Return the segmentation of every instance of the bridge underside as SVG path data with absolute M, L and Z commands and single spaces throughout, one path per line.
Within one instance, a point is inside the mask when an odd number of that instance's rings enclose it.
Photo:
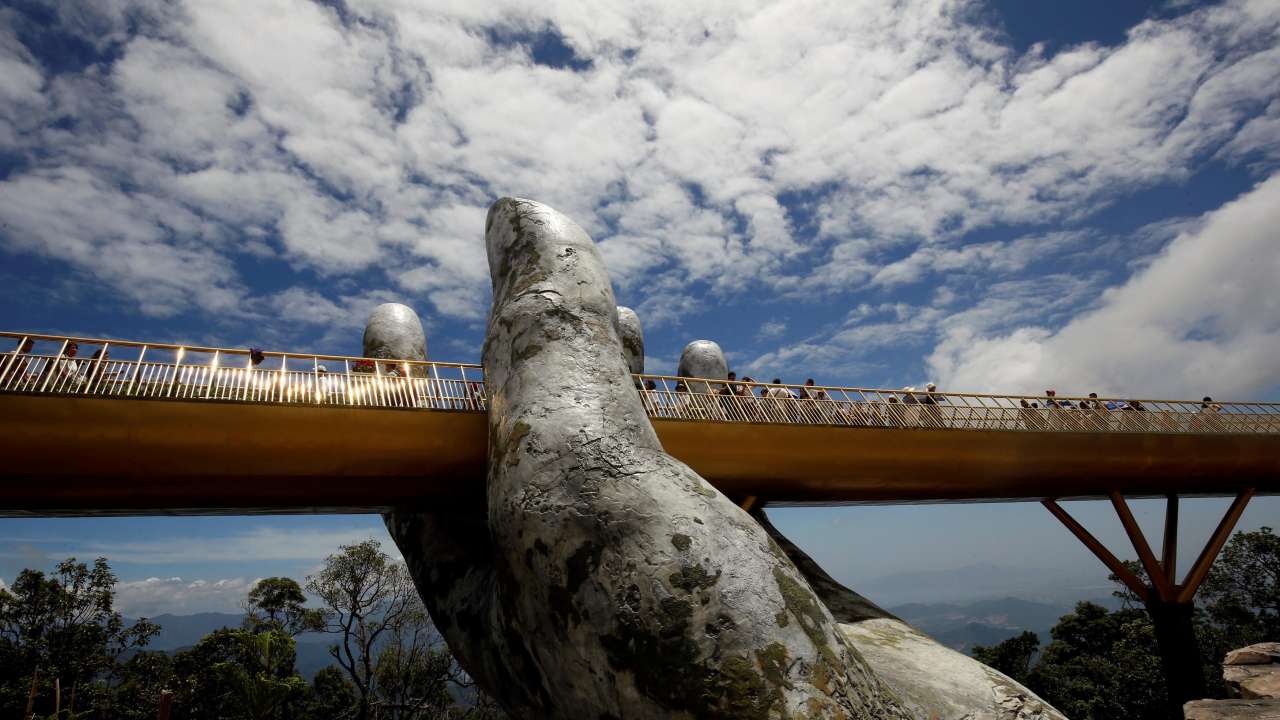
M 451 504 L 475 505 L 483 501 L 487 426 L 482 412 L 378 409 L 75 397 L 0 395 L 0 515 L 213 514 L 375 512 L 394 507 L 438 507 Z M 1181 495 L 1232 496 L 1251 488 L 1264 495 L 1280 490 L 1280 436 L 1140 433 L 1084 433 L 847 427 L 657 420 L 653 421 L 666 449 L 734 499 L 753 497 L 773 505 L 997 501 Z

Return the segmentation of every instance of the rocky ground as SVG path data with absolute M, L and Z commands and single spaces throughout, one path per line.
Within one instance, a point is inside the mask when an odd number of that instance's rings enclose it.
M 1198 700 L 1187 703 L 1184 707 L 1184 720 L 1280 720 L 1280 643 L 1267 641 L 1229 652 L 1225 659 L 1223 667 L 1223 676 L 1233 697 L 1225 700 Z

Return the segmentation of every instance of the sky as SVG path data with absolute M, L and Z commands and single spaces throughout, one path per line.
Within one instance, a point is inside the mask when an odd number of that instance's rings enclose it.
M 482 216 L 504 194 L 539 199 L 572 216 L 600 244 L 620 303 L 636 308 L 644 326 L 648 371 L 670 373 L 687 341 L 716 339 L 736 369 L 760 377 L 889 388 L 934 381 L 942 389 L 1280 400 L 1280 172 L 1280 0 L 1030 3 L 1013 0 L 641 2 L 414 2 L 410 0 L 262 0 L 234 3 L 139 0 L 10 1 L 0 8 L 0 327 L 13 330 L 355 355 L 369 310 L 387 300 L 411 304 L 425 320 L 432 359 L 477 361 L 489 299 Z M 305 574 L 340 544 L 371 535 L 391 545 L 376 516 L 0 520 L 0 580 L 67 555 L 107 554 L 122 579 L 120 600 L 135 614 L 233 607 L 249 582 L 269 574 Z M 779 524 L 848 583 L 992 562 L 1017 577 L 1046 566 L 1063 578 L 1102 575 L 1096 563 L 1036 504 L 777 510 Z M 1116 548 L 1124 538 L 1105 504 L 1078 508 Z M 1184 524 L 1208 532 L 1223 501 L 1189 502 Z M 1280 505 L 1263 498 L 1244 515 L 1242 528 L 1275 523 Z

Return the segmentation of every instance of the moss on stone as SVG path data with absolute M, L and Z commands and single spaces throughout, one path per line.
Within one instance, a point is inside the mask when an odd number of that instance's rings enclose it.
M 836 658 L 829 644 L 825 627 L 826 621 L 822 609 L 813 593 L 787 574 L 781 567 L 775 567 L 773 571 L 774 578 L 787 610 L 799 623 L 802 629 L 825 659 L 832 663 L 836 663 Z
M 673 546 L 682 551 L 687 551 L 691 546 L 691 538 L 687 535 L 679 533 L 676 533 L 671 536 L 671 542 Z
M 692 481 L 692 489 L 697 493 L 705 497 L 715 497 L 717 493 L 715 489 L 708 484 L 705 483 L 695 477 Z
M 679 571 L 669 576 L 671 585 L 684 591 L 690 593 L 709 588 L 717 583 L 721 576 L 722 572 L 718 570 L 713 577 L 700 565 L 683 565 Z
M 631 673 L 640 692 L 673 714 L 685 713 L 698 718 L 721 718 L 725 720 L 765 720 L 783 715 L 783 686 L 767 678 L 747 657 L 736 656 L 720 659 L 704 658 L 696 642 L 690 637 L 694 607 L 686 600 L 674 597 L 663 599 L 647 617 L 640 611 L 639 589 L 633 586 L 618 600 L 620 607 L 632 611 L 621 614 L 613 632 L 601 639 L 612 670 Z M 707 625 L 707 632 L 716 636 L 733 626 L 731 618 L 722 615 L 715 625 Z
M 543 345 L 536 343 L 529 343 L 519 350 L 512 353 L 511 363 L 514 365 L 519 362 L 527 360 L 535 356 L 543 350 Z
M 520 458 L 520 452 L 513 452 L 518 450 L 519 444 L 529 433 L 531 429 L 530 425 L 523 421 L 517 421 L 513 426 L 506 446 L 508 450 L 508 462 L 511 466 L 519 464 Z
M 773 642 L 761 650 L 756 651 L 757 662 L 765 678 L 772 684 L 792 689 L 793 685 L 786 678 L 786 672 L 788 664 L 788 653 L 786 647 L 780 643 Z

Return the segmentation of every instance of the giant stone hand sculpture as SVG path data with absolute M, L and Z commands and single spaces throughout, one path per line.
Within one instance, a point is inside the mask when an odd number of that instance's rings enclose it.
M 779 532 L 768 520 L 762 509 L 752 514 L 793 562 L 837 620 L 843 633 L 853 646 L 861 652 L 884 682 L 895 692 L 912 717 L 946 720 L 1065 720 L 1064 716 L 1029 690 L 1005 675 L 965 655 L 939 643 L 833 579 L 803 551 Z
M 493 281 L 493 303 L 483 355 L 490 406 L 486 518 L 449 511 L 391 513 L 386 521 L 439 628 L 466 669 L 515 716 L 533 718 L 905 718 L 895 697 L 858 655 L 793 564 L 759 524 L 684 465 L 663 452 L 629 377 L 615 322 L 615 300 L 598 250 L 583 230 L 559 213 L 534 201 L 502 199 L 490 209 L 485 237 Z
M 636 374 L 643 373 L 645 360 L 643 335 L 640 321 L 636 312 L 630 308 L 622 306 L 617 306 L 617 327 L 625 358 L 630 372 Z
M 367 322 L 362 344 L 364 357 L 384 359 L 425 360 L 427 356 L 426 338 L 418 315 L 411 307 L 397 303 L 386 303 L 375 308 Z M 425 369 L 416 366 L 413 370 L 414 375 L 425 374 Z
M 923 717 L 945 720 L 1063 720 L 1060 714 L 1002 674 L 935 642 L 834 580 L 770 524 L 762 510 L 749 517 L 682 464 L 663 453 L 626 373 L 643 370 L 643 342 L 636 313 L 615 305 L 597 249 L 581 229 L 548 207 L 528 201 L 504 199 L 492 207 L 485 229 L 495 293 L 484 357 L 491 403 L 487 513 L 455 508 L 391 513 L 385 518 L 433 618 L 466 670 L 515 717 L 586 718 L 878 718 Z M 365 338 L 366 356 L 393 357 L 408 337 L 407 359 L 426 359 L 418 316 L 405 306 L 382 306 L 372 316 Z M 718 345 L 702 340 L 687 347 L 680 374 L 724 378 L 724 358 Z

